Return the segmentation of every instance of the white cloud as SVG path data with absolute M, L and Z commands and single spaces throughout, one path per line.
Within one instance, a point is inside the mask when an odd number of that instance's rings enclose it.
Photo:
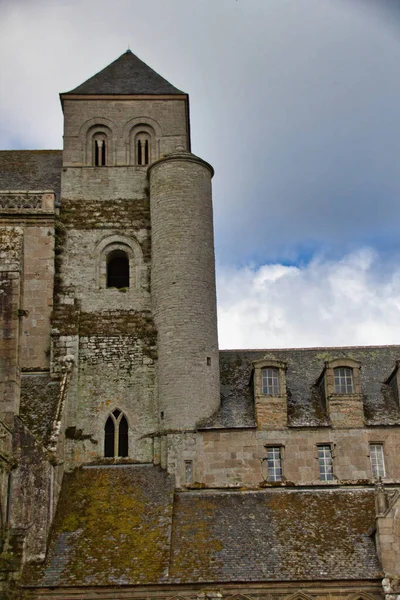
M 220 348 L 257 348 L 395 344 L 399 342 L 400 322 L 400 265 L 395 265 L 390 270 L 381 256 L 369 249 L 364 249 L 348 255 L 336 262 L 318 259 L 303 267 L 295 267 L 276 264 L 234 269 L 221 267 L 218 272 L 218 307 Z

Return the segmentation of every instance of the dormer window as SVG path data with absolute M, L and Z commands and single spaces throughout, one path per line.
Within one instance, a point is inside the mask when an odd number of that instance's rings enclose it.
M 334 390 L 335 394 L 354 394 L 353 370 L 352 368 L 344 367 L 338 367 L 334 369 Z
M 107 138 L 106 134 L 102 133 L 98 133 L 93 136 L 93 166 L 106 166 L 107 162 Z
M 255 410 L 258 428 L 263 429 L 281 429 L 287 427 L 287 414 L 286 363 L 268 356 L 253 362 L 254 372 L 252 378 L 254 389 Z
M 325 362 L 325 368 L 317 382 L 321 387 L 323 392 L 323 396 L 327 399 L 332 396 L 340 395 L 347 396 L 361 396 L 361 385 L 360 370 L 361 366 L 360 362 L 349 358 L 338 358 Z
M 146 166 L 150 164 L 150 150 L 151 152 L 150 143 L 150 135 L 145 132 L 141 132 L 136 135 L 135 141 L 136 151 L 136 164 L 139 166 Z
M 269 395 L 276 396 L 280 394 L 279 375 L 279 370 L 276 368 L 264 368 L 261 370 L 262 386 L 262 393 Z
M 361 366 L 360 362 L 348 357 L 340 357 L 325 362 L 325 366 L 320 376 L 315 383 L 315 388 L 319 391 L 321 403 L 326 411 L 331 423 L 333 427 L 338 428 L 361 427 L 364 425 L 364 411 L 363 396 L 361 388 L 361 376 L 360 372 Z

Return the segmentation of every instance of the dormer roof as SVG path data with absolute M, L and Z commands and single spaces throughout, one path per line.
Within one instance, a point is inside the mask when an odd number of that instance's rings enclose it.
M 68 94 L 81 95 L 158 95 L 185 94 L 182 91 L 176 88 L 152 69 L 128 49 L 124 54 L 102 70 L 74 89 L 61 95 L 64 96 Z

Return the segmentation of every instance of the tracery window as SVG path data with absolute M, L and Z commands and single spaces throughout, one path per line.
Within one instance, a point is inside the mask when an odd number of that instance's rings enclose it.
M 334 369 L 334 389 L 335 393 L 340 394 L 354 394 L 353 373 L 353 369 L 346 367 L 338 367 Z
M 122 250 L 113 250 L 107 257 L 107 288 L 115 287 L 116 289 L 128 288 L 130 283 L 129 278 L 129 259 L 127 253 Z
M 128 457 L 128 423 L 123 413 L 119 409 L 115 409 L 108 418 L 105 425 L 104 450 L 104 455 L 106 458 L 121 457 Z

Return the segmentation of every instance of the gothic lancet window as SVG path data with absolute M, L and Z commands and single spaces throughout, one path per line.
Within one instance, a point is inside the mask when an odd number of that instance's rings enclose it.
M 108 418 L 105 425 L 104 450 L 104 455 L 106 458 L 121 457 L 128 457 L 128 424 L 126 418 L 120 410 L 115 409 Z

